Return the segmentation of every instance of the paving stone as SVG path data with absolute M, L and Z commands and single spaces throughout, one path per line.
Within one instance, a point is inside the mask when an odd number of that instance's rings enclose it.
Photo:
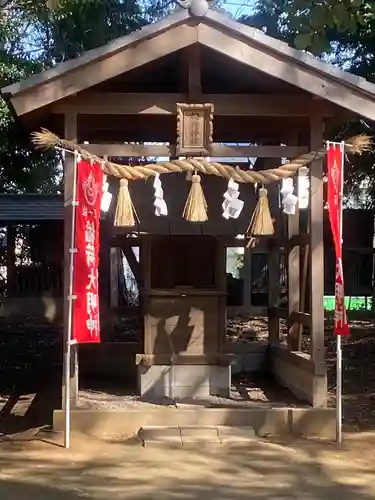
M 254 442 L 255 436 L 255 432 L 253 428 L 248 426 L 239 426 L 235 427 L 223 426 L 218 426 L 217 429 L 218 437 L 222 445 L 245 445 Z
M 208 444 L 212 443 L 215 444 L 220 444 L 216 427 L 214 426 L 180 426 L 181 436 L 183 445 L 196 443 L 203 444 L 207 443 Z
M 142 442 L 144 446 L 169 444 L 167 446 L 176 446 L 181 447 L 182 445 L 181 433 L 178 426 L 147 426 L 139 429 L 138 433 L 138 437 Z

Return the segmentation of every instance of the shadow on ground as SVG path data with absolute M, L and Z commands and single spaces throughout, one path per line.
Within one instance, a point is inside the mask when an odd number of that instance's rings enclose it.
M 71 500 L 81 498 L 99 499 L 162 500 L 173 498 L 196 500 L 211 498 L 218 500 L 262 499 L 277 500 L 286 499 L 329 500 L 369 500 L 375 497 L 373 466 L 373 456 L 367 461 L 361 460 L 361 450 L 357 450 L 358 458 L 353 458 L 350 451 L 338 452 L 333 446 L 314 443 L 287 445 L 256 440 L 253 444 L 242 448 L 224 447 L 213 447 L 186 449 L 169 447 L 141 448 L 120 443 L 109 443 L 82 436 L 73 438 L 73 452 L 40 442 L 24 443 L 3 443 L 0 447 L 0 497 L 9 500 Z
M 14 316 L 7 318 L 0 318 L 0 436 L 10 434 L 22 432 L 32 428 L 50 424 L 52 420 L 52 413 L 54 408 L 61 406 L 62 355 L 61 330 L 58 326 L 36 321 L 35 318 L 27 318 Z

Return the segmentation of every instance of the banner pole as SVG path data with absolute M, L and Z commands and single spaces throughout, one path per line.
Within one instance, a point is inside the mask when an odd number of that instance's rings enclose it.
M 342 406 L 342 340 L 341 335 L 336 335 L 336 384 L 336 440 L 338 445 L 341 446 L 342 442 L 342 421 L 343 417 Z M 345 146 L 345 142 L 340 142 L 341 162 L 341 181 L 340 190 L 339 213 L 339 235 L 341 248 L 343 244 L 343 200 L 344 178 L 344 168 Z M 338 262 L 343 277 L 343 272 L 342 257 L 341 257 Z M 344 315 L 345 313 L 345 304 L 344 306 Z
M 342 445 L 342 356 L 341 335 L 337 335 L 336 355 L 336 371 L 337 375 L 336 386 L 336 440 L 338 445 Z
M 64 447 L 69 450 L 70 446 L 70 421 L 71 399 L 70 386 L 71 364 L 72 329 L 73 307 L 73 302 L 74 298 L 73 293 L 74 263 L 74 255 L 76 251 L 75 244 L 75 232 L 76 210 L 77 202 L 76 198 L 77 188 L 77 155 L 76 151 L 74 155 L 73 178 L 72 201 L 71 200 L 72 209 L 71 234 L 69 249 L 69 288 L 67 300 L 68 300 L 68 330 L 64 360 L 65 386 L 65 418 L 64 441 Z

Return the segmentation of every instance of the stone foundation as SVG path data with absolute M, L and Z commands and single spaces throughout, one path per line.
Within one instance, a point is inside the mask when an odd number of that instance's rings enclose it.
M 252 427 L 258 436 L 277 436 L 316 437 L 330 439 L 335 439 L 336 431 L 336 408 L 245 408 L 241 409 L 233 408 L 212 408 L 196 407 L 192 409 L 188 409 L 171 406 L 160 406 L 156 408 L 150 408 L 148 404 L 145 408 L 136 409 L 128 408 L 121 410 L 85 410 L 80 409 L 71 411 L 71 426 L 72 430 L 95 436 L 101 439 L 117 439 L 120 435 L 122 440 L 134 437 L 142 426 L 209 426 Z M 53 429 L 58 432 L 64 430 L 64 421 L 65 415 L 63 410 L 55 410 L 53 416 Z
M 162 397 L 175 398 L 203 398 L 211 395 L 215 395 L 223 397 L 229 397 L 231 380 L 231 366 L 203 365 L 155 365 L 149 366 L 142 364 L 138 364 L 138 384 L 141 396 L 154 399 Z
M 249 373 L 253 373 L 261 370 L 265 359 L 268 346 L 268 341 L 257 341 L 255 342 L 246 342 L 242 343 L 238 342 L 228 342 L 227 347 L 227 351 L 233 355 L 231 370 L 232 376 L 244 372 Z
M 327 404 L 327 376 L 325 363 L 316 364 L 312 361 L 311 356 L 305 353 L 295 351 L 291 352 L 287 349 L 280 346 L 274 346 L 272 349 L 272 372 L 279 384 L 287 388 L 297 397 L 301 400 L 309 403 L 314 407 L 325 407 Z

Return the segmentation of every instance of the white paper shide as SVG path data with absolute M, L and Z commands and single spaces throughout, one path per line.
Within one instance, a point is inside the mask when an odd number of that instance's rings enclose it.
M 159 173 L 156 173 L 154 180 L 153 186 L 154 188 L 154 198 L 155 215 L 158 216 L 167 216 L 168 214 L 168 209 L 165 201 L 163 197 L 163 189 L 162 187 Z
M 224 194 L 224 200 L 222 204 L 222 216 L 226 219 L 237 219 L 242 211 L 244 205 L 243 201 L 239 199 L 239 184 L 234 181 L 233 179 L 229 179 L 227 190 Z
M 109 185 L 107 181 L 107 177 L 103 175 L 103 186 L 101 202 L 101 210 L 105 213 L 107 213 L 110 207 L 111 202 L 112 198 L 112 194 L 108 191 Z
M 289 179 L 284 179 L 283 186 L 280 192 L 282 196 L 282 200 L 283 212 L 288 215 L 295 215 L 298 198 L 297 196 L 293 194 L 294 189 L 293 178 L 287 178 Z

